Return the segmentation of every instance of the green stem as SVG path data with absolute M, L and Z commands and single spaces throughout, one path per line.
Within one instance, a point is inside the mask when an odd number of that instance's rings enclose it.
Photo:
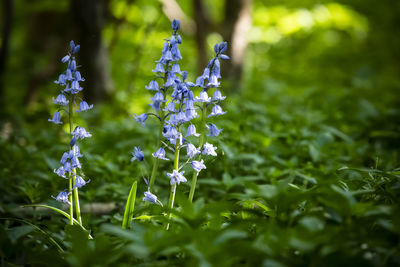
M 74 188 L 73 191 L 75 206 L 76 213 L 77 219 L 80 224 L 82 224 L 81 212 L 80 211 L 79 197 L 78 188 Z M 76 177 L 76 169 L 73 169 L 74 177 Z M 75 179 L 73 182 L 73 186 L 75 186 Z
M 68 196 L 70 204 L 70 224 L 73 225 L 73 195 L 72 197 L 73 189 L 73 176 L 70 172 L 69 175 L 69 196 Z M 71 136 L 73 126 L 72 122 L 73 110 L 73 105 L 72 96 L 69 100 L 69 133 Z
M 72 189 L 72 176 L 70 172 L 69 177 L 69 191 L 71 194 L 70 193 L 68 197 L 69 199 L 70 204 L 71 202 L 70 207 L 70 224 L 73 225 L 73 206 Z
M 201 116 L 201 123 L 200 132 L 199 147 L 201 148 L 203 146 L 205 138 L 205 132 L 206 120 L 207 110 L 206 103 L 203 103 L 202 111 Z M 189 197 L 189 201 L 192 202 L 193 200 L 195 190 L 196 186 L 198 173 L 194 171 L 193 173 L 191 186 L 190 188 Z
M 180 171 L 179 170 L 179 160 L 180 148 L 182 140 L 182 135 L 180 135 L 179 141 L 177 140 L 175 148 L 174 166 L 174 170 Z M 168 207 L 171 211 L 173 208 L 175 199 L 176 187 L 176 183 L 171 186 L 171 188 L 169 202 Z M 166 229 L 168 230 L 170 225 L 168 222 Z M 172 215 L 170 212 L 168 218 L 170 219 Z M 178 128 L 178 133 L 180 133 L 180 125 Z
M 75 185 L 76 172 L 76 168 L 73 169 L 73 175 L 69 178 L 73 181 L 70 181 L 72 188 L 70 188 L 71 195 L 71 208 L 73 205 L 72 199 L 72 195 L 73 195 L 77 219 L 81 225 L 82 223 L 81 214 L 80 210 L 79 197 L 78 189 L 76 188 L 72 189 Z M 73 126 L 73 97 L 70 97 L 69 102 L 69 119 L 70 137 L 72 132 Z M 70 149 L 74 148 L 71 145 Z M 71 216 L 72 217 L 73 217 L 71 212 L 70 210 Z

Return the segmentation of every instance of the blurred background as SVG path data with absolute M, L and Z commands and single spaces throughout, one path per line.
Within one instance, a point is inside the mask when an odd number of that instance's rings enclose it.
M 398 179 L 378 181 L 362 172 L 344 173 L 338 170 L 343 167 L 387 171 L 398 168 L 400 141 L 399 91 L 400 87 L 400 2 L 389 0 L 319 0 L 108 0 L 3 0 L 1 5 L 0 68 L 0 213 L 22 216 L 18 205 L 25 203 L 45 203 L 61 206 L 49 197 L 64 189 L 65 184 L 52 172 L 69 142 L 63 127 L 56 127 L 46 120 L 56 111 L 51 99 L 58 95 L 59 89 L 53 82 L 65 68 L 60 61 L 67 51 L 71 39 L 82 46 L 77 58 L 81 73 L 85 78 L 83 94 L 89 104 L 96 104 L 94 109 L 82 115 L 79 123 L 94 135 L 82 145 L 83 169 L 91 183 L 82 190 L 82 204 L 93 213 L 84 216 L 93 230 L 102 222 L 120 223 L 125 200 L 132 182 L 148 174 L 148 165 L 129 163 L 132 147 L 141 145 L 148 160 L 156 149 L 154 144 L 157 122 L 149 119 L 145 129 L 135 122 L 133 115 L 149 111 L 148 103 L 152 94 L 144 88 L 154 77 L 152 70 L 160 56 L 164 38 L 171 36 L 170 20 L 181 19 L 181 70 L 189 71 L 189 81 L 195 81 L 213 54 L 214 43 L 228 40 L 228 54 L 232 59 L 222 63 L 222 93 L 227 96 L 223 108 L 229 112 L 214 122 L 225 131 L 215 141 L 219 149 L 219 157 L 208 163 L 199 180 L 199 189 L 195 197 L 198 203 L 206 203 L 228 198 L 245 199 L 255 185 L 271 184 L 275 191 L 263 191 L 266 202 L 276 206 L 276 212 L 284 224 L 289 221 L 288 215 L 300 201 L 288 187 L 277 186 L 279 181 L 307 190 L 317 185 L 327 188 L 323 195 L 332 197 L 326 200 L 314 199 L 316 206 L 330 207 L 338 216 L 354 218 L 353 212 L 341 208 L 354 202 L 348 196 L 340 198 L 330 186 L 336 184 L 348 189 L 376 190 L 368 199 L 377 204 L 398 204 L 399 186 Z M 168 198 L 166 172 L 171 165 L 162 164 L 155 191 L 163 202 Z M 389 231 L 384 238 L 388 252 L 396 240 Z M 355 224 L 348 224 L 347 232 L 358 231 Z M 147 189 L 140 181 L 138 196 Z M 102 209 L 92 207 L 89 203 L 102 203 Z M 187 193 L 190 185 L 182 185 L 182 192 Z M 367 234 L 361 231 L 356 239 Z M 342 240 L 338 247 L 346 248 Z M 396 191 L 385 192 L 394 186 Z M 325 240 L 331 242 L 332 235 Z

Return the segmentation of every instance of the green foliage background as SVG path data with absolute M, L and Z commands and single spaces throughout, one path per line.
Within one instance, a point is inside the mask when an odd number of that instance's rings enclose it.
M 122 265 L 161 266 L 165 265 L 216 266 L 396 266 L 400 264 L 399 237 L 400 231 L 399 130 L 399 36 L 398 32 L 399 4 L 394 1 L 267 1 L 255 0 L 252 12 L 253 26 L 248 35 L 249 45 L 244 63 L 244 74 L 238 93 L 232 93 L 233 82 L 223 78 L 222 91 L 228 97 L 223 108 L 229 112 L 215 122 L 225 130 L 217 140 L 219 156 L 207 163 L 207 169 L 201 172 L 193 206 L 186 200 L 190 185 L 179 185 L 178 204 L 170 231 L 164 231 L 163 207 L 142 204 L 141 197 L 146 188 L 141 177 L 148 174 L 147 164 L 130 163 L 130 152 L 134 146 L 141 145 L 148 160 L 155 150 L 154 141 L 157 124 L 151 120 L 144 129 L 134 121 L 132 114 L 146 112 L 150 94 L 144 87 L 153 78 L 154 61 L 159 58 L 163 38 L 169 37 L 169 20 L 163 15 L 159 2 L 137 1 L 130 5 L 123 1 L 111 1 L 111 11 L 115 17 L 124 16 L 127 22 L 117 29 L 111 22 L 103 30 L 104 43 L 109 46 L 114 35 L 118 33 L 118 40 L 109 54 L 115 93 L 112 98 L 83 115 L 82 123 L 94 136 L 82 145 L 84 173 L 92 182 L 80 192 L 82 205 L 93 203 L 112 203 L 116 208 L 105 214 L 84 213 L 83 221 L 95 239 L 87 240 L 87 234 L 78 227 L 65 226 L 66 219 L 44 210 L 21 209 L 22 204 L 45 203 L 63 208 L 49 196 L 65 188 L 63 182 L 52 172 L 68 143 L 65 131 L 46 122 L 53 110 L 51 99 L 58 91 L 52 82 L 56 75 L 40 88 L 36 101 L 27 107 L 21 103 L 28 83 L 26 76 L 59 59 L 51 42 L 42 54 L 34 47 L 26 47 L 28 15 L 42 10 L 65 15 L 68 11 L 68 1 L 16 1 L 16 16 L 9 65 L 6 75 L 6 105 L 1 108 L 0 209 L 0 257 L 3 265 L 59 265 L 89 266 Z M 188 70 L 191 81 L 196 78 L 196 48 L 193 36 L 183 36 L 181 69 Z M 121 230 L 123 211 L 131 185 L 136 179 L 139 185 L 132 230 Z M 169 188 L 166 173 L 171 166 L 163 162 L 157 181 L 156 192 L 162 202 L 167 203 Z M 206 1 L 211 15 L 216 22 L 223 21 L 221 1 Z M 223 39 L 216 31 L 207 38 L 210 55 L 214 43 Z M 190 1 L 177 1 L 189 16 L 193 16 Z

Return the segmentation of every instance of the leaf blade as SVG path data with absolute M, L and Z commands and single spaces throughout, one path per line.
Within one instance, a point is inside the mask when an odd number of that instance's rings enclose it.
M 124 213 L 124 215 L 122 223 L 122 229 L 125 229 L 130 228 L 130 223 L 133 217 L 134 208 L 136 196 L 137 188 L 137 181 L 135 181 L 132 185 L 127 201 Z

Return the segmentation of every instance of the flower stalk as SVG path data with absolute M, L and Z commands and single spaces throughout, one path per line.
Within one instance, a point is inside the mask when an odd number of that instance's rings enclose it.
M 74 204 L 78 223 L 82 224 L 82 221 L 80 209 L 78 189 L 88 183 L 90 180 L 86 181 L 80 176 L 78 174 L 78 170 L 82 177 L 81 165 L 79 158 L 82 157 L 77 142 L 80 139 L 91 137 L 91 134 L 87 132 L 84 128 L 78 126 L 74 130 L 74 125 L 73 121 L 74 115 L 74 104 L 77 98 L 78 99 L 77 95 L 83 88 L 79 86 L 84 79 L 78 70 L 79 66 L 76 65 L 75 54 L 79 52 L 80 46 L 71 41 L 70 44 L 70 50 L 68 54 L 62 58 L 61 63 L 68 63 L 66 71 L 59 76 L 55 83 L 65 87 L 55 99 L 53 97 L 53 103 L 61 107 L 58 109 L 68 113 L 69 132 L 69 136 L 72 136 L 68 147 L 68 151 L 64 153 L 60 161 L 61 166 L 53 171 L 62 178 L 68 179 L 68 188 L 58 194 L 57 197 L 52 197 L 58 201 L 69 205 L 69 214 L 70 224 L 72 225 L 74 221 Z M 79 105 L 79 109 L 75 112 L 81 112 L 92 109 L 93 105 L 89 106 L 87 102 L 81 101 Z M 60 111 L 57 111 L 49 121 L 58 124 L 62 124 Z M 64 110 L 63 106 L 68 106 L 68 111 Z
M 205 135 L 206 120 L 207 108 L 206 103 L 203 103 L 202 107 L 201 120 L 200 132 L 199 143 L 199 147 L 201 147 L 204 145 Z M 193 173 L 191 185 L 189 195 L 189 201 L 192 202 L 193 200 L 194 195 L 196 187 L 198 172 L 194 171 Z M 198 158 L 200 159 L 201 157 L 199 154 Z

